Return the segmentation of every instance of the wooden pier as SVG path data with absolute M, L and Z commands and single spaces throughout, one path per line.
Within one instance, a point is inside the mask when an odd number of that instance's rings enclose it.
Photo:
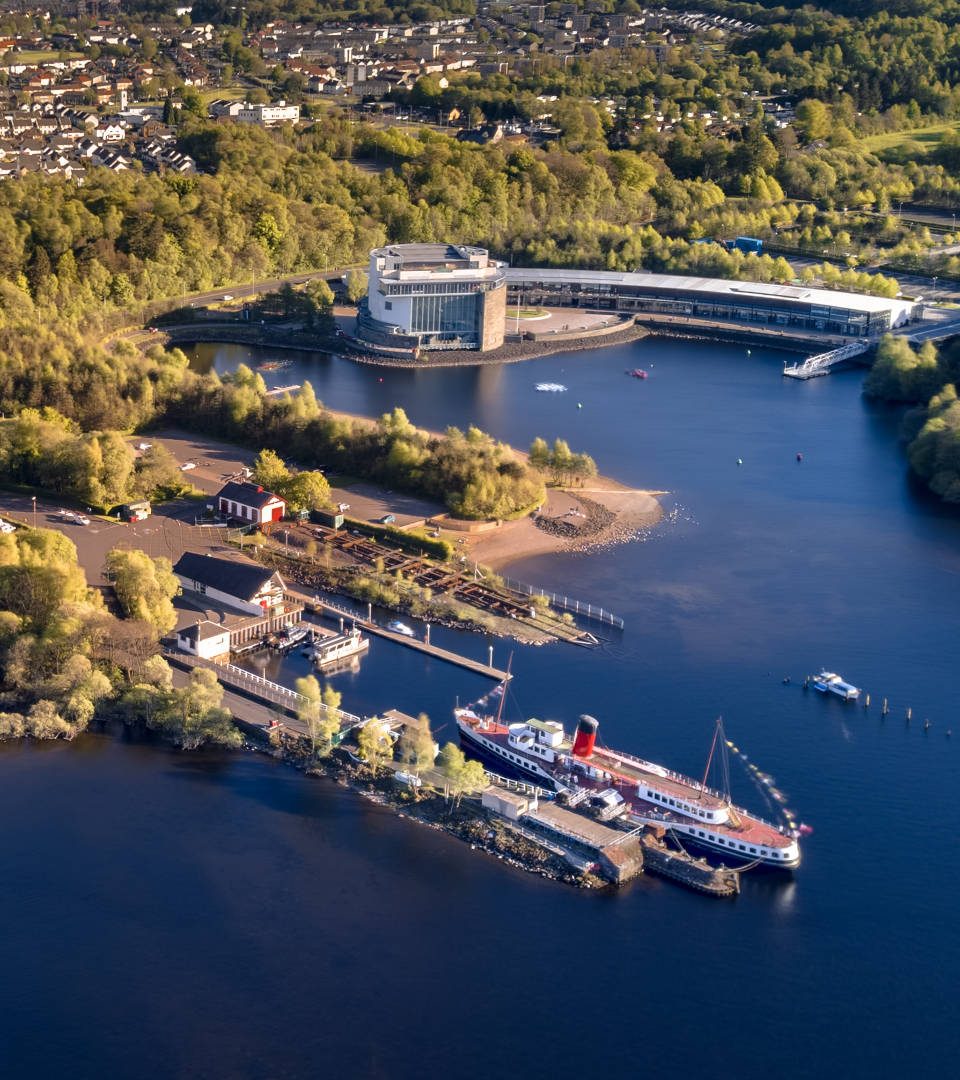
M 307 609 L 337 619 L 349 619 L 360 629 L 400 645 L 416 650 L 472 672 L 502 682 L 512 677 L 507 671 L 434 645 L 429 642 L 392 631 L 376 623 L 371 619 L 362 617 L 351 611 L 317 598 L 312 599 L 300 594 L 295 594 L 298 602 L 302 602 Z

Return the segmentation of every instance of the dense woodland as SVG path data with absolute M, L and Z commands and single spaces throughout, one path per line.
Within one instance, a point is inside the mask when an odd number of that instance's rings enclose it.
M 864 389 L 868 397 L 920 406 L 906 415 L 904 426 L 908 456 L 912 468 L 933 492 L 948 502 L 960 503 L 960 405 L 956 388 L 960 383 L 960 342 L 955 342 L 939 350 L 927 342 L 916 351 L 904 340 L 886 337 L 880 345 L 875 363 L 867 377 Z
M 897 281 L 856 269 L 866 247 L 902 264 L 924 257 L 930 234 L 905 227 L 893 209 L 906 199 L 960 206 L 960 137 L 948 135 L 926 155 L 911 153 L 909 140 L 873 155 L 859 141 L 870 133 L 916 130 L 960 115 L 957 5 L 903 2 L 878 11 L 852 1 L 821 8 L 718 3 L 704 8 L 748 19 L 760 28 L 751 35 L 722 38 L 711 31 L 667 48 L 597 49 L 563 65 L 548 53 L 516 75 L 455 74 L 446 88 L 427 76 L 408 93 L 412 104 L 481 118 L 548 118 L 553 133 L 541 144 L 467 145 L 436 129 L 404 130 L 351 121 L 335 109 L 293 129 L 269 132 L 206 121 L 195 95 L 184 89 L 178 141 L 202 168 L 196 177 L 92 170 L 84 183 L 35 175 L 0 185 L 0 411 L 53 409 L 44 422 L 61 428 L 56 455 L 10 462 L 14 477 L 105 503 L 120 490 L 97 478 L 97 455 L 111 459 L 111 435 L 172 418 L 302 458 L 306 431 L 327 463 L 398 483 L 399 474 L 462 513 L 514 513 L 538 498 L 540 481 L 486 440 L 479 474 L 462 467 L 478 435 L 457 433 L 444 440 L 444 465 L 428 437 L 385 430 L 349 432 L 309 396 L 298 406 L 263 401 L 254 375 L 223 382 L 190 374 L 182 354 L 103 343 L 103 328 L 146 303 L 220 285 L 363 261 L 370 248 L 386 241 L 474 241 L 515 262 L 793 280 L 795 273 L 785 257 L 745 255 L 706 240 L 740 234 L 761 236 L 785 249 L 831 251 L 835 262 L 802 270 L 800 279 L 895 294 Z M 320 21 L 339 12 L 320 3 L 266 2 L 245 12 L 246 23 L 221 37 L 233 60 L 244 30 L 283 15 Z M 431 18 L 426 4 L 351 6 L 358 23 Z M 796 102 L 796 122 L 778 128 L 763 111 L 760 94 Z M 233 26 L 234 12 L 208 5 L 193 16 Z M 131 467 L 124 495 L 136 493 L 148 482 Z M 637 6 L 628 0 L 590 9 L 630 12 Z M 90 465 L 82 479 L 68 469 L 76 456 Z M 127 12 L 152 16 L 164 7 L 146 3 Z M 956 257 L 943 258 L 938 272 L 960 270 Z M 460 12 L 454 1 L 435 6 L 442 12 Z M 725 121 L 707 126 L 704 112 Z
M 212 671 L 197 670 L 186 687 L 174 689 L 170 669 L 158 652 L 158 639 L 175 621 L 171 599 L 178 585 L 167 559 L 153 560 L 141 552 L 114 551 L 108 559 L 125 617 L 120 619 L 106 610 L 100 591 L 89 587 L 72 542 L 56 530 L 25 529 L 0 536 L 0 727 L 0 740 L 30 735 L 36 738 L 71 738 L 85 730 L 95 715 L 109 715 L 156 730 L 188 749 L 207 743 L 237 746 L 241 740 L 228 712 L 221 707 L 223 693 Z

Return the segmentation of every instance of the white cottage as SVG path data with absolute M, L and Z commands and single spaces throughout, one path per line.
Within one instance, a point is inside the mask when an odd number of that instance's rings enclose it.
M 183 651 L 204 659 L 216 659 L 230 656 L 230 631 L 222 625 L 209 620 L 203 620 L 177 631 L 177 645 Z

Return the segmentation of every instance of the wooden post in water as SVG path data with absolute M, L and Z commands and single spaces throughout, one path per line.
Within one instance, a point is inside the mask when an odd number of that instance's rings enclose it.
M 493 647 L 491 644 L 488 648 L 488 667 L 493 668 Z
M 864 707 L 865 709 L 870 707 L 870 696 L 868 692 L 865 696 Z
M 912 718 L 912 707 L 907 707 L 906 712 L 906 722 L 909 723 Z
M 888 713 L 889 709 L 887 697 L 883 699 L 881 714 L 884 718 Z

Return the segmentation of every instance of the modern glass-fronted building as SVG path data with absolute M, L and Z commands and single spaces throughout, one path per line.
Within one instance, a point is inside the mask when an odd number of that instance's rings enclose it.
M 506 289 L 505 264 L 492 259 L 483 248 L 437 244 L 398 244 L 371 251 L 368 296 L 361 302 L 358 317 L 358 336 L 373 345 L 412 350 L 493 349 L 503 345 Z
M 576 306 L 696 320 L 704 320 L 803 331 L 813 331 L 859 338 L 873 338 L 916 317 L 919 307 L 913 300 L 883 298 L 819 288 L 675 275 L 574 270 L 517 268 L 506 271 L 511 301 L 550 306 Z

